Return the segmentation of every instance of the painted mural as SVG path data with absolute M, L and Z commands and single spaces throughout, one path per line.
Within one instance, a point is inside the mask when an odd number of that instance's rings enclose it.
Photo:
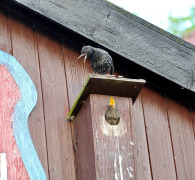
M 29 131 L 28 126 L 28 117 L 31 112 L 35 106 L 37 101 L 37 93 L 34 85 L 32 81 L 26 72 L 14 57 L 7 53 L 0 50 L 0 154 L 5 155 L 1 157 L 6 157 L 6 163 L 0 166 L 0 179 L 4 177 L 5 180 L 5 168 L 7 172 L 7 179 L 12 180 L 22 179 L 23 180 L 29 179 L 34 180 L 45 180 L 47 179 L 43 168 L 41 164 L 32 142 Z

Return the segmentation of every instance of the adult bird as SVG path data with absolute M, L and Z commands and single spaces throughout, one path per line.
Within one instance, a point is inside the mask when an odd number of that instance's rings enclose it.
M 78 59 L 84 56 L 84 62 L 88 59 L 90 60 L 91 66 L 94 72 L 96 73 L 103 74 L 101 75 L 106 74 L 110 72 L 111 76 L 114 71 L 114 68 L 112 58 L 107 51 L 106 51 L 102 49 L 93 47 L 88 45 L 89 46 L 83 46 L 83 48 L 81 50 L 81 54 L 78 58 Z

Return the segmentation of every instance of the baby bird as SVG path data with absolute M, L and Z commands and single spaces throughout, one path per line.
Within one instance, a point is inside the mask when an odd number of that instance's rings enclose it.
M 101 74 L 103 75 L 108 73 L 109 71 L 111 75 L 112 75 L 114 71 L 114 68 L 112 59 L 108 52 L 107 52 L 104 50 L 99 48 L 95 48 L 91 46 L 87 45 L 89 46 L 83 46 L 83 48 L 81 50 L 81 54 L 78 58 L 78 59 L 84 56 L 84 63 L 88 57 L 89 61 L 90 59 L 91 66 L 94 72 L 97 73 Z
M 116 125 L 118 124 L 120 120 L 120 116 L 119 111 L 115 103 L 113 98 L 111 96 L 109 105 L 108 109 L 105 114 L 105 118 L 108 123 L 112 125 Z

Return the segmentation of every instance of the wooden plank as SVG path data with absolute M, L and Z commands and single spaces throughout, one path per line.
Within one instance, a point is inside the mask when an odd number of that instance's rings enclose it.
M 167 122 L 167 117 L 164 100 L 162 94 L 154 90 L 148 89 L 150 88 L 144 88 L 141 94 L 142 96 L 143 109 L 146 127 L 146 131 L 147 135 L 149 149 L 151 165 L 153 179 L 159 179 L 168 180 L 172 179 L 172 180 L 176 179 L 176 175 L 174 162 L 173 155 L 171 140 L 168 121 Z
M 37 92 L 38 96 L 38 100 L 36 105 L 32 113 L 29 118 L 29 130 L 31 134 L 31 137 L 37 152 L 40 160 L 47 176 L 47 178 L 49 178 L 48 173 L 47 150 L 46 143 L 45 126 L 43 108 L 42 94 L 41 87 L 40 74 L 38 57 L 37 46 L 36 42 L 35 35 L 32 29 L 32 24 L 30 28 L 27 26 L 30 25 L 26 22 L 22 21 L 21 17 L 15 14 L 10 13 L 9 23 L 11 31 L 11 37 L 13 49 L 13 54 L 19 61 L 21 65 L 25 68 L 29 75 L 32 79 L 36 87 Z M 11 18 L 16 17 L 13 19 Z M 24 23 L 26 24 L 21 24 Z
M 132 117 L 134 141 L 134 149 L 135 167 L 135 179 L 140 180 L 151 180 L 152 178 L 149 159 L 149 155 L 147 142 L 147 138 L 145 130 L 144 116 L 143 112 L 141 96 L 139 96 L 135 102 L 132 107 Z
M 143 87 L 145 83 L 145 80 L 130 79 L 121 77 L 117 78 L 115 77 L 117 76 L 103 75 L 93 74 L 89 74 L 89 75 L 84 84 L 77 98 L 68 115 L 68 119 L 70 120 L 74 120 L 77 115 L 83 104 L 86 100 L 89 94 L 94 94 L 109 95 L 114 96 L 127 97 L 132 98 L 133 102 L 135 101 L 138 95 Z
M 133 148 L 132 146 L 134 141 L 132 135 L 132 116 L 131 112 L 132 106 L 132 101 L 130 98 L 116 97 L 113 96 L 118 107 L 120 114 L 120 120 L 119 124 L 115 127 L 110 127 L 110 125 L 105 121 L 104 116 L 106 110 L 107 110 L 110 99 L 110 96 L 104 96 L 90 95 L 91 105 L 91 113 L 93 116 L 93 122 L 92 120 L 94 130 L 93 135 L 95 137 L 94 148 L 96 156 L 96 171 L 97 179 L 130 179 L 134 179 L 134 171 Z
M 195 136 L 195 106 L 192 106 L 191 109 L 191 113 L 193 125 L 194 131 L 194 138 Z
M 195 57 L 195 47 L 179 38 L 172 35 L 157 27 L 126 11 L 115 6 L 107 1 L 95 1 L 91 0 L 87 1 L 84 0 L 80 1 L 75 0 L 69 1 L 58 0 L 54 1 L 42 0 L 43 1 L 15 0 L 10 1 L 16 5 L 28 8 L 40 14 L 72 31 L 77 33 L 94 42 L 99 44 L 112 51 L 117 53 L 135 63 L 174 83 L 195 93 L 194 73 L 195 75 L 195 65 L 194 61 Z
M 84 83 L 87 78 L 89 73 L 90 73 L 90 66 L 89 61 L 85 61 L 87 62 L 85 63 L 82 62 L 84 61 L 76 59 L 79 57 L 80 53 L 80 49 L 78 49 L 78 46 L 69 42 L 64 42 L 63 49 L 64 49 L 64 53 L 65 67 L 67 84 L 68 90 L 68 94 L 70 107 L 72 107 L 79 93 L 82 88 Z
M 88 179 L 95 180 L 96 178 L 95 156 L 94 151 L 94 144 L 92 124 L 91 117 L 91 109 L 89 97 L 86 103 L 85 103 L 78 116 L 75 122 L 73 122 L 74 126 L 74 142 L 75 152 L 76 172 L 76 179 L 82 180 L 80 179 Z
M 169 97 L 168 97 L 166 101 L 167 103 L 167 107 L 171 133 L 173 146 L 175 162 L 176 164 L 177 176 L 179 180 L 187 179 L 190 180 L 194 180 L 195 178 L 195 141 L 194 136 L 192 119 L 191 118 L 189 108 L 184 104 Z
M 68 96 L 69 106 L 69 110 L 73 105 L 79 93 L 82 88 L 84 83 L 90 72 L 90 66 L 89 61 L 86 61 L 84 64 L 82 60 L 78 60 L 78 58 L 80 54 L 80 49 L 78 48 L 78 44 L 75 44 L 71 41 L 72 42 L 65 40 L 63 42 L 63 54 L 64 58 L 65 66 L 66 79 Z M 72 140 L 74 140 L 74 130 L 73 123 L 69 123 L 71 124 Z M 75 164 L 77 163 L 76 161 Z
M 74 132 L 77 133 L 78 147 L 77 145 L 78 150 L 76 152 L 76 159 L 79 155 L 79 163 L 77 165 L 80 171 L 79 174 L 79 179 L 105 179 L 109 180 L 118 179 L 134 179 L 134 166 L 133 151 L 132 122 L 131 111 L 132 105 L 132 101 L 130 98 L 120 97 L 113 97 L 118 107 L 120 115 L 120 121 L 118 125 L 111 125 L 107 123 L 104 117 L 110 100 L 110 96 L 91 94 L 83 107 L 81 112 L 78 117 L 79 119 L 76 120 L 77 127 Z M 91 176 L 89 176 L 88 170 Z
M 73 147 L 72 143 L 70 127 L 69 123 L 66 118 L 68 114 L 69 108 L 68 102 L 66 80 L 64 68 L 63 53 L 62 48 L 59 44 L 57 40 L 52 34 L 48 34 L 45 29 L 43 34 L 41 29 L 37 35 L 38 48 L 40 63 L 41 75 L 43 94 L 44 107 L 46 128 L 47 144 L 48 150 L 49 170 L 50 178 L 51 180 L 62 179 L 75 179 L 74 159 L 73 154 Z
M 10 37 L 10 31 L 6 15 L 7 13 L 7 11 L 5 9 L 1 8 L 0 9 L 0 49 L 8 53 L 12 54 L 11 40 Z

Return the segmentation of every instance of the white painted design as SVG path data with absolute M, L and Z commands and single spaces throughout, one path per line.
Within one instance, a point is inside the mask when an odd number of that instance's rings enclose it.
M 130 170 L 133 171 L 133 169 L 130 165 Z
M 129 143 L 133 146 L 135 144 L 132 142 Z
M 0 180 L 7 180 L 7 167 L 6 154 L 4 153 L 0 153 Z
M 119 157 L 119 162 L 120 172 L 121 180 L 123 180 L 123 176 L 122 163 L 122 158 L 120 154 Z
M 100 127 L 103 133 L 107 136 L 117 136 L 119 137 L 127 133 L 127 127 L 125 123 L 124 124 L 122 119 L 121 118 L 119 124 L 117 125 L 111 125 L 106 121 L 104 116 L 102 116 L 101 119 L 101 123 Z
M 133 178 L 133 175 L 130 170 L 131 168 L 132 170 L 131 166 L 130 169 L 128 167 L 126 168 L 129 175 L 129 178 Z

